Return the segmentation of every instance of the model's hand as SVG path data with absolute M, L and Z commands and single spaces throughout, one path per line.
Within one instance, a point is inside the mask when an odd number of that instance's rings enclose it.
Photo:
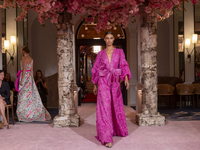
M 97 86 L 95 84 L 93 90 L 94 95 L 97 95 Z
M 128 78 L 129 77 L 125 76 L 125 83 L 126 89 L 129 89 L 129 83 Z
M 22 86 L 22 81 L 20 81 L 20 85 Z

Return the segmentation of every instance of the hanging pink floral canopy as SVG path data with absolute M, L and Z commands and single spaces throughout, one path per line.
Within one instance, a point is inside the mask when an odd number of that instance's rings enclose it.
M 172 13 L 173 8 L 176 8 L 182 10 L 182 4 L 187 2 L 192 1 L 193 4 L 197 4 L 199 0 L 141 0 L 4 0 L 4 3 L 0 7 L 2 8 L 17 7 L 21 7 L 23 10 L 20 16 L 18 16 L 16 20 L 21 20 L 26 16 L 28 9 L 33 9 L 38 15 L 38 19 L 41 24 L 44 24 L 44 20 L 48 19 L 50 18 L 52 23 L 57 23 L 59 14 L 63 12 L 66 8 L 68 12 L 73 14 L 77 14 L 81 15 L 81 18 L 85 18 L 88 23 L 97 22 L 96 31 L 100 31 L 100 29 L 108 29 L 113 27 L 116 25 L 121 25 L 124 27 L 126 27 L 130 20 L 135 21 L 136 17 L 140 14 L 140 6 L 145 6 L 145 12 L 151 16 L 157 17 L 158 21 L 163 20 L 169 17 Z M 86 18 L 82 16 L 91 16 Z

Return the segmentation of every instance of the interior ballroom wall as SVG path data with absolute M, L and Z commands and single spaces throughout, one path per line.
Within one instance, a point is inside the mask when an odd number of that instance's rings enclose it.
M 186 10 L 184 13 L 184 37 L 185 39 L 188 38 L 192 39 L 192 35 L 194 34 L 194 4 L 193 6 L 192 2 L 189 2 L 184 5 L 184 6 Z M 191 54 L 191 62 L 188 62 L 187 56 L 188 58 L 188 54 L 185 48 L 184 58 L 185 56 L 185 71 L 184 69 L 185 75 L 185 84 L 190 84 L 195 81 L 195 75 L 194 73 L 195 69 L 195 65 L 194 61 L 195 57 L 194 54 L 196 53 L 191 53 L 194 47 L 194 45 L 191 39 L 191 43 L 188 49 L 188 50 Z
M 137 29 L 137 22 L 133 23 L 129 23 L 127 28 L 126 29 L 127 47 L 127 61 L 129 64 L 130 69 L 132 77 L 131 78 L 129 82 L 130 83 L 130 87 L 128 91 L 127 90 L 128 97 L 127 95 L 128 101 L 128 105 L 131 106 L 136 106 L 136 95 L 135 86 L 136 86 L 138 82 L 138 78 L 137 76 L 138 72 L 137 63 L 138 62 L 137 55 L 137 46 L 138 48 L 137 41 L 138 40 L 137 37 L 138 32 Z
M 158 22 L 157 35 L 157 67 L 157 72 L 158 76 L 170 76 L 170 42 L 169 32 L 170 34 L 169 23 L 167 20 L 163 20 L 165 21 Z
M 34 11 L 29 11 L 28 22 L 28 44 L 31 51 L 31 55 L 34 60 L 34 73 L 37 69 L 41 69 L 49 82 L 48 78 L 52 80 L 57 80 L 51 78 L 53 77 L 57 78 L 56 73 L 57 75 L 57 66 L 56 43 L 56 30 L 55 26 L 48 21 L 45 22 L 45 27 L 42 27 L 39 23 L 37 19 L 37 15 Z M 171 21 L 169 17 L 169 19 L 163 22 L 159 22 L 158 25 L 158 75 L 163 76 L 172 76 L 173 72 L 173 43 L 173 33 L 170 32 L 173 28 L 173 18 Z M 128 91 L 128 106 L 136 106 L 136 92 L 134 88 L 138 81 L 137 73 L 138 75 L 137 61 L 138 63 L 137 54 L 137 33 L 138 35 L 137 27 L 137 23 L 130 23 L 126 29 L 125 28 L 127 39 L 127 60 L 130 66 L 131 74 L 132 72 L 132 77 L 130 81 L 130 88 Z M 55 95 L 51 95 L 52 97 L 48 96 L 49 103 L 48 101 L 48 107 L 57 107 L 58 101 Z M 74 28 L 75 34 L 80 23 L 79 16 L 74 16 L 73 18 Z M 49 87 L 50 89 L 53 87 Z M 75 60 L 75 54 L 74 57 Z M 172 40 L 171 38 L 172 35 Z M 51 86 L 53 85 L 48 85 Z
M 34 74 L 35 76 L 35 72 L 39 69 L 44 73 L 42 74 L 46 77 L 47 85 L 48 89 L 49 87 L 48 101 L 47 105 L 49 108 L 52 107 L 58 107 L 58 95 L 57 76 L 58 68 L 57 64 L 56 39 L 56 29 L 55 25 L 50 22 L 49 20 L 45 21 L 45 26 L 41 26 L 41 25 L 38 21 L 37 14 L 33 11 L 29 11 L 28 16 L 28 45 L 31 51 L 31 55 L 34 61 L 33 70 L 34 70 Z
M 8 8 L 10 9 L 6 9 L 6 39 L 7 41 L 8 39 L 10 43 L 10 35 L 11 36 L 16 36 L 16 8 Z M 11 80 L 15 81 L 17 72 L 17 58 L 16 45 L 14 46 L 15 52 L 13 56 L 14 57 L 13 64 L 11 61 L 9 65 L 7 65 L 7 72 L 10 73 L 11 77 Z M 8 51 L 12 54 L 13 54 L 13 46 L 9 43 L 9 47 Z M 10 59 L 10 57 L 7 53 L 7 63 Z

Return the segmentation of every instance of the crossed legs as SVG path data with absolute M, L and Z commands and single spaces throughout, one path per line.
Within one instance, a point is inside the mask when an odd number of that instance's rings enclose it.
M 7 118 L 6 120 L 5 113 L 5 107 L 6 103 L 1 97 L 0 100 L 0 117 L 2 114 L 4 122 L 4 126 L 7 125 L 8 125 Z

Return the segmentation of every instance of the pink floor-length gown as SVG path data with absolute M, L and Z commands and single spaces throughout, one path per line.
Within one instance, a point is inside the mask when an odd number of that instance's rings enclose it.
M 119 76 L 123 82 L 125 80 L 125 76 L 127 75 L 129 80 L 130 80 L 131 76 L 128 63 L 127 64 L 123 50 L 114 48 L 112 55 L 111 61 L 109 64 L 109 60 L 107 54 L 105 50 L 100 51 L 97 55 L 97 56 L 96 60 L 92 69 L 92 81 L 94 84 L 98 84 L 97 101 L 96 118 L 97 116 L 96 124 L 97 134 L 96 138 L 104 145 L 107 143 L 113 143 L 113 141 L 112 137 L 116 135 L 119 136 L 126 136 L 129 134 L 128 133 L 125 114 L 122 95 L 121 90 L 119 79 Z

